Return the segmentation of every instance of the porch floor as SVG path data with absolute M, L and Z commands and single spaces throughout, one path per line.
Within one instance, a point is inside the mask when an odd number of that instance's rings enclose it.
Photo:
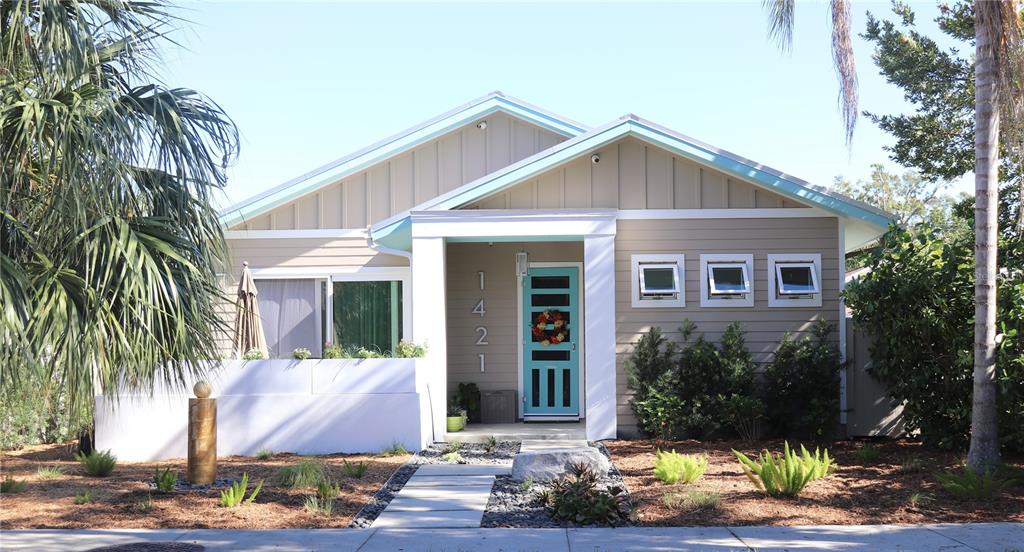
M 483 424 L 468 424 L 462 431 L 445 433 L 445 442 L 455 439 L 469 443 L 477 443 L 486 441 L 488 437 L 493 437 L 500 441 L 512 440 L 516 441 L 535 440 L 560 440 L 565 441 L 586 439 L 585 426 L 583 422 L 562 423 L 539 422 L 527 423 Z

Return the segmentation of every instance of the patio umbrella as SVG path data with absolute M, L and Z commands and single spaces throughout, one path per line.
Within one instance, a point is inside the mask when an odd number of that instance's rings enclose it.
M 266 340 L 260 319 L 259 307 L 257 297 L 258 292 L 253 279 L 247 262 L 243 262 L 243 268 L 237 291 L 238 295 L 235 324 L 234 347 L 239 356 L 252 349 L 259 349 L 263 354 L 265 358 L 268 354 L 268 350 Z

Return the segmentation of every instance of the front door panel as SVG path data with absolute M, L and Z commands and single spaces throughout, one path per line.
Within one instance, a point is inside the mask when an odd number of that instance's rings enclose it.
M 524 282 L 523 305 L 524 344 L 523 349 L 524 415 L 579 415 L 579 336 L 582 329 L 578 316 L 578 269 L 574 267 L 530 268 Z

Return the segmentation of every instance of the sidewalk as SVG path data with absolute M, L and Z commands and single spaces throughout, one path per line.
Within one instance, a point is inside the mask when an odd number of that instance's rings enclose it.
M 0 532 L 0 549 L 7 551 L 84 551 L 100 547 L 142 542 L 179 543 L 174 552 L 247 550 L 262 551 L 347 551 L 370 552 L 386 551 L 461 552 L 479 551 L 536 552 L 715 551 L 744 550 L 775 551 L 791 550 L 876 551 L 965 551 L 1024 552 L 1024 523 L 990 523 L 986 524 L 942 524 L 907 526 L 843 526 L 580 529 L 354 529 L 234 530 L 13 530 Z M 151 547 L 145 552 L 161 552 L 160 547 Z M 198 545 L 205 548 L 181 546 L 185 544 Z

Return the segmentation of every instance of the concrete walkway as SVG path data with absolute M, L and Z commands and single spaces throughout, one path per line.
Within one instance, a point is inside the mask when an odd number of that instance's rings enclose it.
M 414 474 L 372 524 L 370 528 L 479 528 L 496 476 L 510 474 L 510 466 L 496 465 L 444 464 L 425 464 L 420 466 Z
M 98 547 L 140 542 L 175 542 L 201 545 L 208 551 L 261 551 L 456 552 L 487 551 L 524 552 L 728 551 L 758 550 L 763 551 L 863 551 L 968 552 L 973 551 L 1024 552 L 1024 523 L 997 523 L 992 524 L 944 524 L 909 526 L 848 526 L 574 529 L 373 529 L 231 530 L 25 530 L 0 531 L 0 549 L 5 551 L 78 552 Z

